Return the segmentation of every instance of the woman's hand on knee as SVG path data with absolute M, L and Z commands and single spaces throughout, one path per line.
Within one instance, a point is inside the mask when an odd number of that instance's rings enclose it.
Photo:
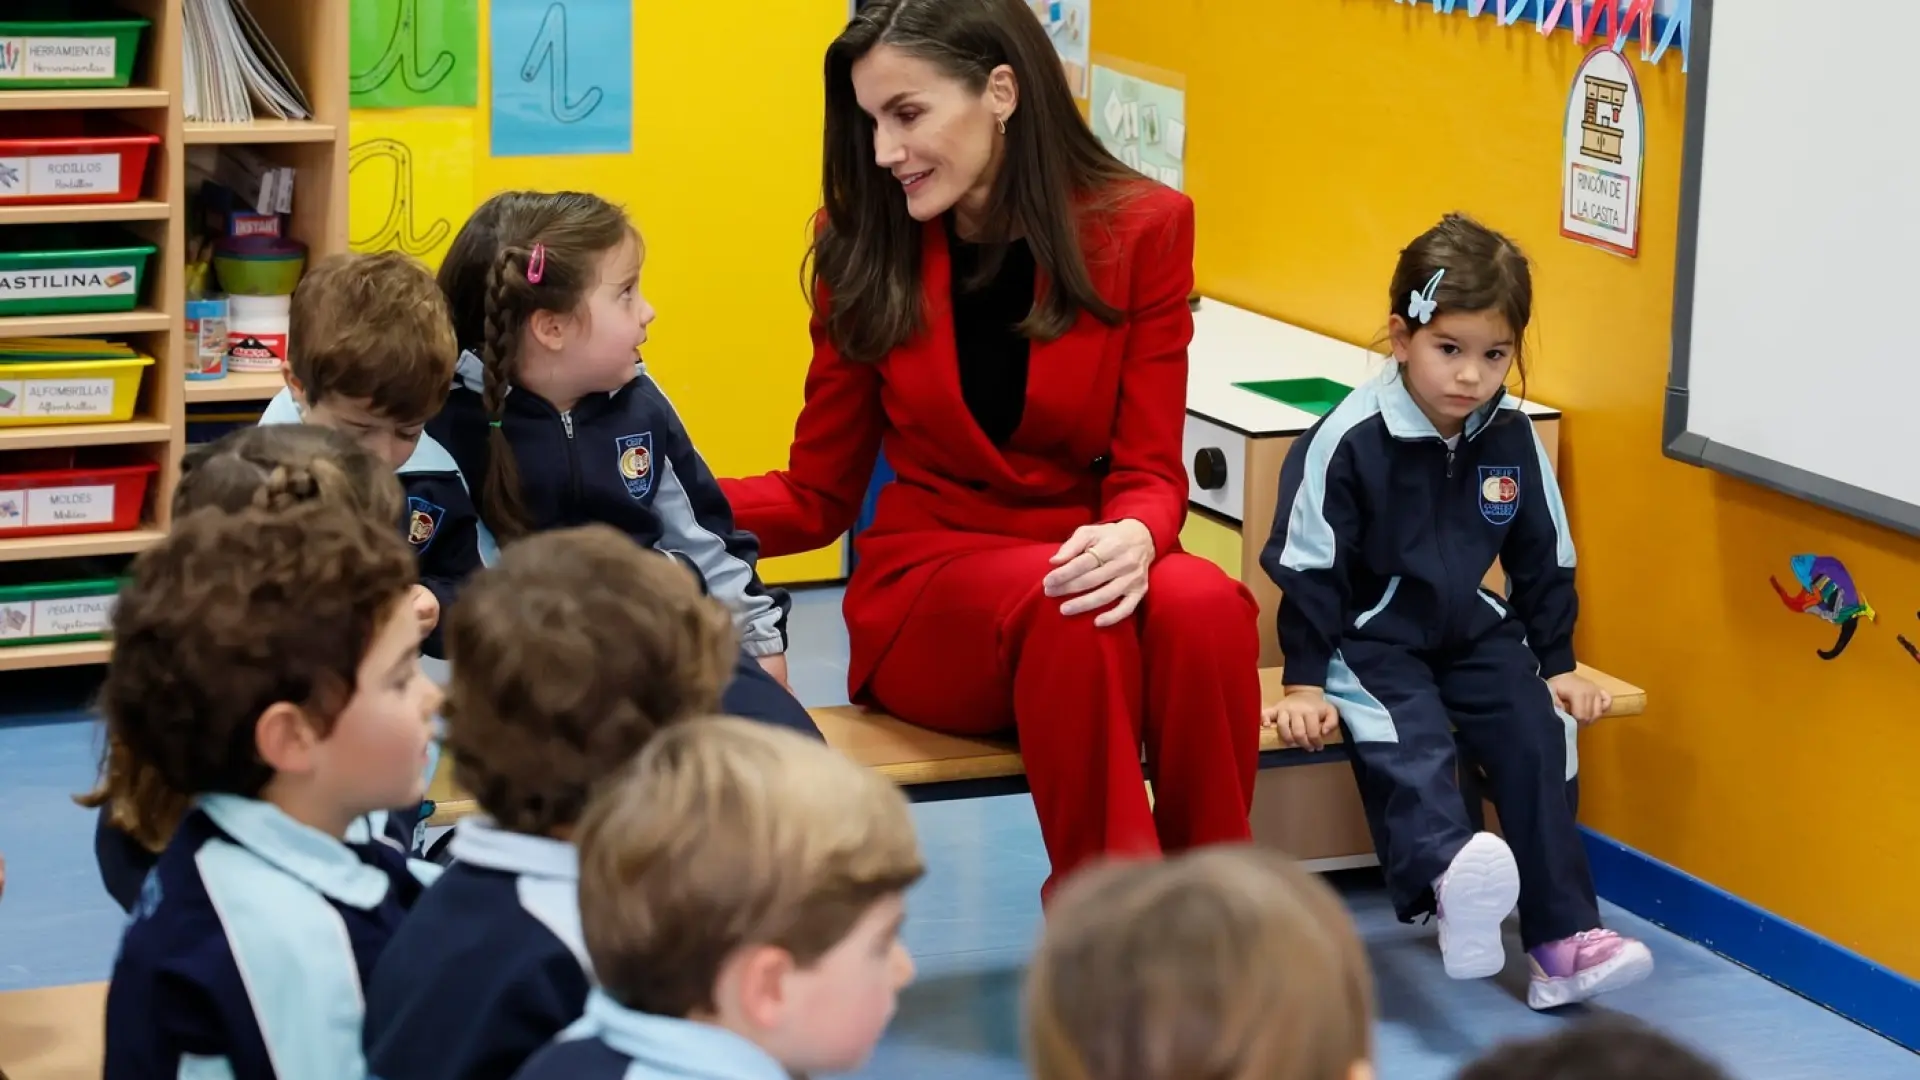
M 1574 672 L 1567 672 L 1548 680 L 1548 685 L 1558 707 L 1570 715 L 1582 726 L 1592 723 L 1603 716 L 1611 704 L 1610 695 L 1591 681 Z
M 1263 709 L 1263 725 L 1277 730 L 1283 745 L 1290 747 L 1303 747 L 1316 751 L 1324 747 L 1326 738 L 1338 726 L 1338 710 L 1327 700 L 1321 687 L 1290 687 L 1281 701 Z
M 1043 590 L 1048 597 L 1073 596 L 1061 606 L 1061 613 L 1069 617 L 1096 610 L 1095 626 L 1112 626 L 1134 613 L 1147 592 L 1149 571 L 1156 555 L 1152 535 L 1144 524 L 1131 518 L 1116 522 L 1080 527 L 1050 560 L 1055 568 L 1043 580 Z

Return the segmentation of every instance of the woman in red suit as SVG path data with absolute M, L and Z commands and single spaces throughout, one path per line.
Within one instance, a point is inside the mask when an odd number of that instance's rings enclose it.
M 1108 155 L 1080 118 L 1046 33 L 1023 0 L 870 0 L 827 51 L 824 207 L 812 253 L 814 351 L 787 470 L 722 482 L 741 526 L 757 534 L 766 556 L 816 550 L 852 526 L 882 447 L 898 477 L 883 489 L 843 603 L 851 640 L 850 695 L 912 723 L 964 736 L 1016 728 L 1052 869 L 1044 896 L 1090 856 L 1141 855 L 1247 838 L 1260 725 L 1256 604 L 1240 584 L 1177 545 L 1188 496 L 1182 454 L 1194 234 L 1192 202 L 1139 176 Z M 1151 806 L 1143 786 L 1142 746 L 1156 793 Z

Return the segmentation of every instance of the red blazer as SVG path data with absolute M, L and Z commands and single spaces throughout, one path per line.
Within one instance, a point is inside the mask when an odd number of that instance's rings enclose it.
M 1094 285 L 1126 315 L 1112 328 L 1085 312 L 1063 337 L 1032 345 L 1026 403 L 1020 424 L 1005 447 L 995 447 L 976 424 L 961 394 L 950 297 L 950 265 L 942 224 L 924 226 L 922 277 L 924 330 L 876 364 L 855 363 L 838 354 L 817 314 L 812 323 L 813 354 L 787 470 L 721 482 L 740 527 L 756 534 L 767 557 L 813 550 L 830 544 L 854 524 L 882 447 L 897 476 L 879 495 L 873 522 L 858 538 L 859 561 L 844 599 L 851 643 L 849 683 L 858 694 L 932 573 L 957 555 L 1000 546 L 1063 543 L 1079 526 L 1134 517 L 1149 527 L 1160 553 L 1175 549 L 1187 506 L 1187 478 L 1182 458 L 1193 279 L 1194 217 L 1191 199 L 1159 184 L 1142 184 L 1140 194 L 1112 214 L 1084 222 L 1080 237 Z

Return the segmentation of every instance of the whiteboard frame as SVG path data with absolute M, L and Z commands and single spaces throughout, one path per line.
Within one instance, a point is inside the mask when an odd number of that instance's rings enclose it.
M 1909 503 L 1712 440 L 1688 429 L 1688 386 L 1701 177 L 1710 68 L 1714 0 L 1693 0 L 1691 50 L 1682 165 L 1669 369 L 1665 398 L 1662 437 L 1664 454 L 1668 458 L 1712 470 L 1766 487 L 1805 501 L 1911 535 L 1920 536 L 1920 505 Z

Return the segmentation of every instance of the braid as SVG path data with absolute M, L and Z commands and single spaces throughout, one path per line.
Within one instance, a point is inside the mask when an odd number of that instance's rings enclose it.
M 301 465 L 275 464 L 266 475 L 265 481 L 254 493 L 252 504 L 256 508 L 275 511 L 284 511 L 298 504 L 314 500 L 320 495 L 320 487 L 310 467 Z
M 525 274 L 516 262 L 524 265 L 525 253 L 514 247 L 503 247 L 490 268 L 487 280 L 482 355 L 484 375 L 482 398 L 491 425 L 488 437 L 489 451 L 481 499 L 489 527 L 505 541 L 525 535 L 528 527 L 518 466 L 510 443 L 500 425 L 511 380 L 516 335 L 521 328 L 513 300 L 514 278 Z

